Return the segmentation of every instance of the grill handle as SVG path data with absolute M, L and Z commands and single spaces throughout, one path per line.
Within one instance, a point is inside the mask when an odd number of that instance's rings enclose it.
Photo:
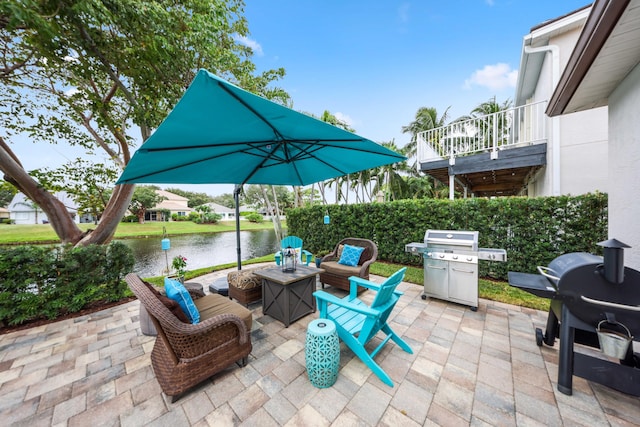
M 554 273 L 552 274 L 557 274 L 554 270 L 547 267 L 539 266 L 537 266 L 537 269 L 540 274 L 549 279 L 553 282 L 552 283 L 556 289 L 557 291 L 557 285 L 560 279 L 560 278 L 549 273 L 550 272 Z
M 640 312 L 640 306 L 632 306 L 614 303 L 606 301 L 597 300 L 586 297 L 583 295 L 581 295 L 581 299 L 586 302 L 594 304 L 599 305 L 610 307 L 618 309 L 631 311 Z

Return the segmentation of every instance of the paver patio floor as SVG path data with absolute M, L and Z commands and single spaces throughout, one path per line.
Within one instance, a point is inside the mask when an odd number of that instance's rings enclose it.
M 574 376 L 572 397 L 562 394 L 556 389 L 558 344 L 554 347 L 537 347 L 533 330 L 545 327 L 547 313 L 481 299 L 476 313 L 464 306 L 432 299 L 423 301 L 418 285 L 403 283 L 399 287 L 404 293 L 391 316 L 392 326 L 409 344 L 415 353 L 407 354 L 390 341 L 376 359 L 396 383 L 392 388 L 383 383 L 341 343 L 341 370 L 334 386 L 320 390 L 311 385 L 306 374 L 304 348 L 307 324 L 318 316 L 315 312 L 286 327 L 280 322 L 262 314 L 260 303 L 253 304 L 253 350 L 247 367 L 234 366 L 211 378 L 173 404 L 161 391 L 151 368 L 150 354 L 155 338 L 141 334 L 138 318 L 138 300 L 94 314 L 0 336 L 0 418 L 2 425 L 135 426 L 149 425 L 166 426 L 342 426 L 365 425 L 411 426 L 428 425 L 546 425 L 622 426 L 640 425 L 640 399 Z M 223 271 L 196 279 L 207 287 L 214 279 L 227 273 Z

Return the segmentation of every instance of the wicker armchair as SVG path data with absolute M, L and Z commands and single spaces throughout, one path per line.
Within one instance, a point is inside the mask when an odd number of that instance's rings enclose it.
M 130 288 L 147 310 L 158 333 L 151 355 L 152 367 L 163 392 L 175 401 L 187 390 L 226 368 L 234 363 L 245 366 L 252 347 L 250 336 L 252 319 L 250 310 L 218 294 L 205 295 L 201 292 L 192 292 L 193 301 L 201 315 L 201 322 L 195 325 L 181 322 L 161 301 L 151 288 L 141 280 L 138 275 L 131 273 L 124 277 Z
M 348 291 L 350 286 L 349 277 L 354 276 L 369 280 L 369 267 L 377 258 L 378 250 L 376 244 L 371 240 L 359 238 L 345 238 L 338 243 L 332 252 L 322 258 L 320 267 L 325 271 L 320 274 L 320 280 L 323 289 L 326 284 Z M 344 244 L 363 247 L 365 248 L 361 256 L 357 266 L 353 267 L 343 265 L 338 263 L 342 248 Z M 358 286 L 358 293 L 365 291 L 364 287 Z

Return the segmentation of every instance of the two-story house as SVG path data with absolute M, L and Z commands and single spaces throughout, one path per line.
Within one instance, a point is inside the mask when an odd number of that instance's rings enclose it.
M 609 190 L 607 179 L 609 171 L 607 160 L 607 106 L 567 116 L 549 117 L 544 112 L 574 49 L 592 8 L 588 6 L 562 16 L 536 25 L 524 37 L 513 109 L 457 122 L 418 134 L 418 170 L 432 176 L 450 187 L 450 198 L 454 197 L 454 189 L 465 197 L 483 197 L 517 195 L 527 196 L 574 195 L 597 191 L 605 192 Z

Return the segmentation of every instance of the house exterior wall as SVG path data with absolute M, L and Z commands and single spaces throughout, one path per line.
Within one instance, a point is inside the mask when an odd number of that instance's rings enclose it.
M 15 224 L 29 225 L 32 224 L 45 224 L 49 223 L 47 215 L 38 206 L 37 210 L 33 203 L 29 200 L 21 193 L 16 193 L 8 207 L 10 220 Z M 80 223 L 80 217 L 76 209 L 75 204 L 66 193 L 60 192 L 53 195 L 66 206 L 71 217 L 76 223 Z
M 640 228 L 637 223 L 640 216 L 640 204 L 637 199 L 640 194 L 640 124 L 637 113 L 640 108 L 640 66 L 636 66 L 633 70 L 609 97 L 609 160 L 609 237 L 617 239 L 633 247 L 625 250 L 625 265 L 635 269 L 640 269 Z
M 607 192 L 608 162 L 608 138 L 607 127 L 608 119 L 607 106 L 595 109 L 552 118 L 547 117 L 547 163 L 528 185 L 528 196 L 578 195 L 596 191 Z M 532 46 L 557 46 L 560 75 L 565 68 L 582 30 L 580 26 L 549 37 L 539 36 L 544 40 L 548 40 L 547 44 L 536 43 L 536 32 L 532 34 Z M 550 99 L 559 78 L 553 75 L 553 62 L 552 55 L 549 51 L 545 56 L 535 91 L 529 102 L 546 101 Z M 554 180 L 559 180 L 558 184 L 554 186 Z M 539 30 L 544 34 L 544 29 Z
M 595 191 L 608 192 L 608 172 L 609 168 L 608 159 L 608 107 L 603 107 L 595 109 L 560 116 L 560 162 L 561 195 L 577 195 Z

